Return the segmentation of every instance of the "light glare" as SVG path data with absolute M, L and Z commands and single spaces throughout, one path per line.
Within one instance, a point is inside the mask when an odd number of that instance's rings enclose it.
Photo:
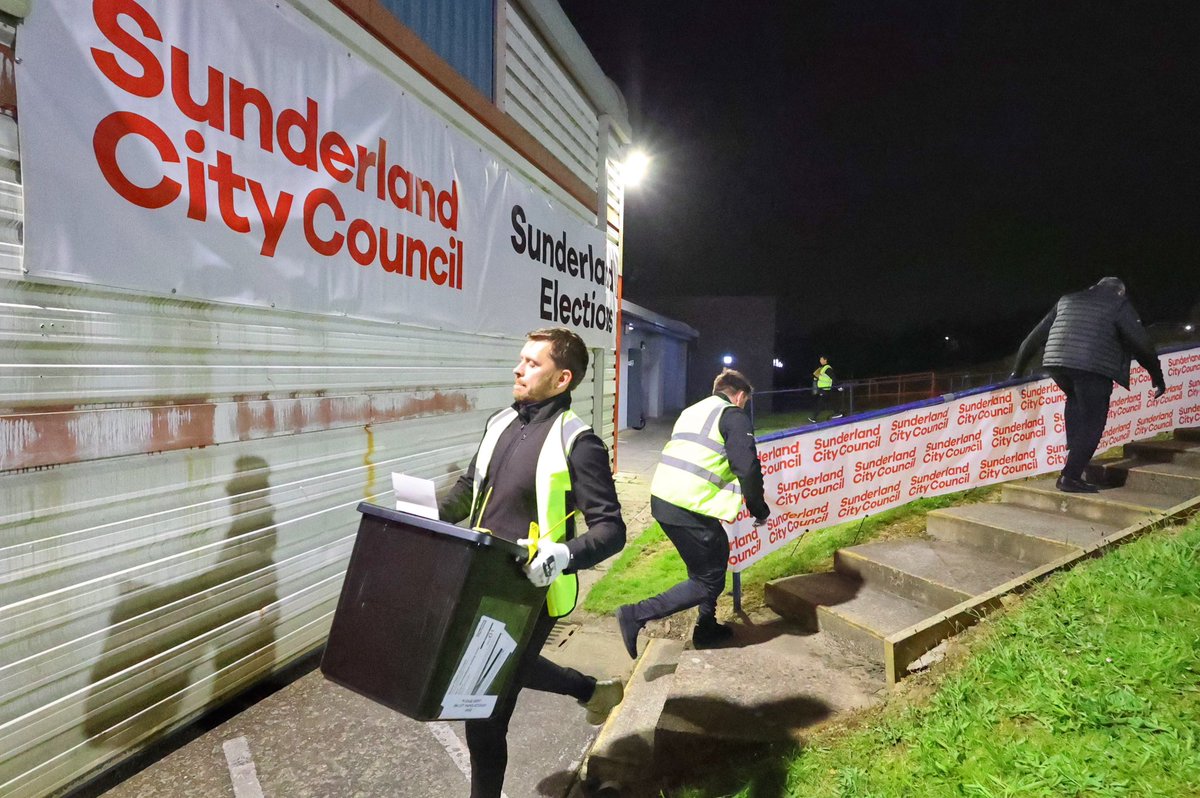
M 635 186 L 641 183 L 645 177 L 648 171 L 650 160 L 649 156 L 643 151 L 639 149 L 635 149 L 630 152 L 625 160 L 625 177 L 626 185 L 631 186 Z

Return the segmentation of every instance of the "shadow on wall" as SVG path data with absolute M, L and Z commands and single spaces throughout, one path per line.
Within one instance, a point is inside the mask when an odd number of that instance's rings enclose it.
M 90 678 L 92 686 L 86 705 L 85 731 L 95 745 L 126 746 L 123 732 L 161 728 L 202 707 L 196 701 L 180 706 L 193 679 L 212 675 L 209 705 L 232 696 L 238 688 L 249 687 L 251 675 L 271 672 L 275 662 L 275 627 L 278 620 L 276 577 L 272 561 L 276 542 L 274 509 L 270 502 L 269 465 L 263 458 L 246 455 L 236 460 L 234 475 L 226 486 L 231 521 L 216 566 L 194 577 L 160 587 L 131 579 L 121 585 L 121 598 L 110 615 L 108 637 Z M 211 655 L 211 671 L 205 664 Z

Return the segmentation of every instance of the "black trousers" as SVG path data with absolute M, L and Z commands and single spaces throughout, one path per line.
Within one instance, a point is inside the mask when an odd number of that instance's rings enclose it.
M 1095 453 L 1107 422 L 1107 417 L 1113 382 L 1111 378 L 1091 372 L 1067 368 L 1052 368 L 1047 370 L 1054 381 L 1066 396 L 1064 415 L 1068 452 L 1066 462 L 1061 472 L 1062 476 L 1074 479 L 1081 479 L 1085 468 Z
M 466 721 L 466 739 L 471 761 L 471 798 L 500 798 L 508 756 L 506 739 L 509 724 L 520 689 L 525 688 L 566 695 L 585 701 L 591 698 L 597 681 L 573 669 L 562 667 L 542 657 L 540 653 L 556 621 L 543 613 L 535 627 L 530 643 L 518 664 L 515 676 L 518 685 L 505 700 L 498 701 L 491 718 Z
M 815 390 L 815 398 L 813 418 L 817 421 L 822 421 L 827 420 L 832 416 L 832 412 L 830 408 L 830 403 L 832 395 L 832 389 L 826 388 L 819 388 Z
M 696 516 L 693 523 L 686 524 L 659 522 L 665 533 L 675 546 L 687 568 L 688 579 L 657 595 L 632 605 L 634 618 L 640 625 L 698 605 L 701 620 L 715 620 L 716 601 L 724 589 L 730 546 L 726 533 L 719 519 Z

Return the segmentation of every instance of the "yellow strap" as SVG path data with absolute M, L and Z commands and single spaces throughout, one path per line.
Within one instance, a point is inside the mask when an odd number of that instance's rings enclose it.
M 562 519 L 543 537 L 547 537 L 555 531 L 578 513 L 578 510 L 574 510 Z M 531 524 L 531 531 L 536 531 L 537 527 L 537 524 Z
M 539 524 L 535 521 L 531 521 L 527 536 L 529 542 L 527 546 L 528 552 L 526 564 L 531 563 L 536 556 L 540 540 L 544 537 L 540 535 Z M 492 531 L 480 526 L 481 520 L 488 501 L 493 493 L 490 486 L 481 504 L 480 509 L 476 517 L 476 523 L 472 526 L 473 530 L 484 534 L 493 535 Z M 547 537 L 579 512 L 577 508 L 567 515 L 555 525 L 545 537 Z
M 484 510 L 492 494 L 492 488 L 490 485 L 482 502 L 474 524 L 472 524 L 472 529 L 479 532 L 491 535 L 492 532 L 480 526 Z
M 536 521 L 531 521 L 527 537 L 527 546 L 528 554 L 526 564 L 531 563 L 536 556 L 540 540 L 539 535 L 539 527 Z

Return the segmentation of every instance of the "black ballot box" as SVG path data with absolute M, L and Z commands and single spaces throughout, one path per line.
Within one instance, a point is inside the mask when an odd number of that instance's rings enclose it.
M 513 688 L 514 669 L 528 643 L 545 602 L 546 590 L 530 584 L 516 559 L 525 557 L 525 549 L 504 539 L 364 502 L 359 505 L 360 524 L 320 668 L 328 679 L 417 720 L 488 718 L 498 698 Z

